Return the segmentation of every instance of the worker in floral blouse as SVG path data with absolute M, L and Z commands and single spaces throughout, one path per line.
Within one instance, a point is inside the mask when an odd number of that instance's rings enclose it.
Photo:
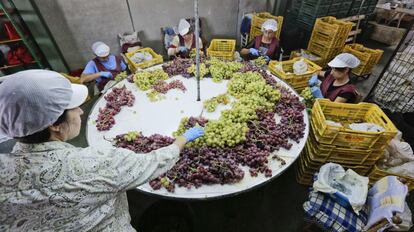
M 80 131 L 82 111 L 79 107 L 87 97 L 87 88 L 83 85 L 72 84 L 57 72 L 44 70 L 28 70 L 14 74 L 0 84 L 0 133 L 18 140 L 10 154 L 0 154 L 0 231 L 135 231 L 130 222 L 126 192 L 169 170 L 179 158 L 179 154 L 186 143 L 204 135 L 203 128 L 190 128 L 172 144 L 146 154 L 138 154 L 122 148 L 105 149 L 100 147 L 79 148 L 65 142 L 78 136 Z

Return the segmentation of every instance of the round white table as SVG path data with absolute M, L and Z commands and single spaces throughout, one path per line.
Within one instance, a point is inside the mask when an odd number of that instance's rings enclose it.
M 209 119 L 218 119 L 222 110 L 230 108 L 230 104 L 224 106 L 220 104 L 215 112 L 209 113 L 203 110 L 203 101 L 226 92 L 227 88 L 226 86 L 228 81 L 224 80 L 220 83 L 213 82 L 211 78 L 205 78 L 200 81 L 201 89 L 201 101 L 196 101 L 197 97 L 197 84 L 195 78 L 187 79 L 179 75 L 171 78 L 168 81 L 177 79 L 182 81 L 187 89 L 186 92 L 174 89 L 165 94 L 166 99 L 154 102 L 150 102 L 144 91 L 139 90 L 135 84 L 124 80 L 115 85 L 117 87 L 126 86 L 135 95 L 135 104 L 131 107 L 123 106 L 121 112 L 114 117 L 116 124 L 108 131 L 98 131 L 94 122 L 96 119 L 100 108 L 105 107 L 106 101 L 102 95 L 95 104 L 88 118 L 86 131 L 88 144 L 91 146 L 104 147 L 110 147 L 113 145 L 103 138 L 114 138 L 116 135 L 126 133 L 130 131 L 141 131 L 143 135 L 148 136 L 156 133 L 159 134 L 172 137 L 172 133 L 177 130 L 181 118 L 193 116 L 202 116 Z M 198 188 L 194 188 L 188 189 L 184 187 L 176 187 L 174 192 L 169 192 L 163 188 L 159 190 L 153 190 L 148 183 L 142 185 L 136 188 L 145 193 L 154 194 L 162 197 L 178 199 L 209 199 L 222 197 L 237 194 L 254 188 L 260 186 L 282 174 L 286 169 L 290 167 L 297 158 L 305 145 L 309 131 L 309 123 L 307 111 L 303 109 L 305 127 L 304 136 L 299 143 L 292 141 L 293 146 L 288 150 L 282 148 L 274 153 L 285 160 L 286 164 L 282 165 L 279 161 L 269 158 L 269 166 L 272 171 L 272 177 L 265 177 L 264 174 L 260 174 L 256 177 L 251 177 L 249 173 L 249 168 L 244 166 L 242 168 L 245 172 L 244 178 L 239 183 L 220 185 L 221 184 L 209 185 L 204 185 Z M 276 81 L 297 94 L 292 88 L 283 81 L 274 76 Z M 279 120 L 279 116 L 275 114 L 275 121 Z M 150 68 L 161 68 L 161 65 Z

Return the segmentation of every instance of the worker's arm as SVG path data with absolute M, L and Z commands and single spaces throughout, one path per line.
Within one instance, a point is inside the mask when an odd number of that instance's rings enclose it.
M 249 54 L 250 52 L 250 50 L 249 49 L 254 47 L 255 41 L 255 39 L 252 40 L 252 41 L 248 43 L 245 47 L 241 49 L 240 54 L 244 56 Z
M 101 73 L 99 71 L 98 73 L 88 74 L 86 74 L 82 73 L 80 79 L 81 83 L 84 83 L 92 81 L 100 77 L 101 77 Z
M 318 71 L 317 74 L 319 79 L 323 80 L 325 77 L 326 71 L 320 70 L 322 71 Z
M 173 39 L 167 52 L 169 56 L 175 56 L 179 51 L 179 37 L 177 36 L 176 35 Z

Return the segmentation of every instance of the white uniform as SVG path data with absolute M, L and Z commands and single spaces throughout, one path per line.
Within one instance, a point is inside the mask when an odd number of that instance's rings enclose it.
M 131 225 L 126 194 L 125 190 L 132 189 L 165 172 L 171 168 L 179 158 L 179 147 L 174 144 L 151 152 L 147 154 L 137 154 L 129 150 L 116 148 L 101 150 L 90 147 L 84 148 L 75 147 L 67 143 L 55 141 L 37 144 L 29 144 L 17 143 L 11 154 L 0 154 L 0 231 L 135 231 Z

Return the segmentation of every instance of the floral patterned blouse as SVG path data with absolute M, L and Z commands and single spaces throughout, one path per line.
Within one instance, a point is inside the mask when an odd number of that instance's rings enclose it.
M 126 190 L 134 188 L 163 173 L 172 167 L 179 158 L 179 148 L 175 144 L 144 154 L 137 154 L 129 150 L 117 148 L 103 150 L 91 147 L 83 148 L 75 147 L 67 143 L 54 141 L 37 144 L 16 143 L 11 154 L 0 154 L 0 231 L 135 231 L 131 225 L 126 194 Z

